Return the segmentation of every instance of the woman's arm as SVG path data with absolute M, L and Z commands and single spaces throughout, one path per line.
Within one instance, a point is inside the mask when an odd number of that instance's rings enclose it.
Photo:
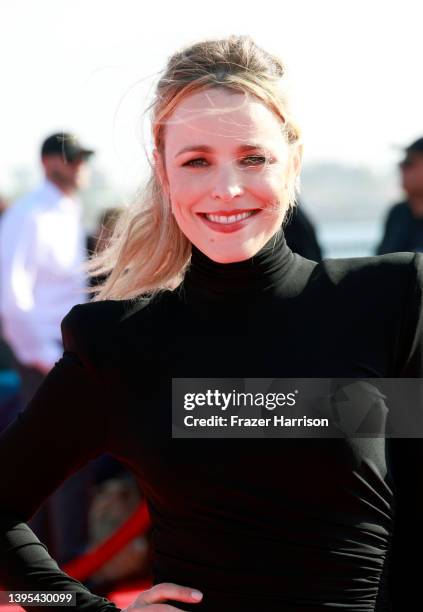
M 26 523 L 45 499 L 72 473 L 105 450 L 106 444 L 105 412 L 106 408 L 100 386 L 82 365 L 75 354 L 66 352 L 47 377 L 29 405 L 3 433 L 0 437 L 0 582 L 3 588 L 9 590 L 44 591 L 52 590 L 76 592 L 77 609 L 83 611 L 116 610 L 116 606 L 106 599 L 93 594 L 80 583 L 62 572 L 45 547 L 38 539 Z M 52 607 L 28 607 L 31 612 L 38 610 L 52 611 Z

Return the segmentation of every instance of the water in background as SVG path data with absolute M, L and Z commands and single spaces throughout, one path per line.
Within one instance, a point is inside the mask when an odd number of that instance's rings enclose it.
M 376 247 L 381 238 L 383 227 L 380 221 L 356 221 L 340 222 L 338 221 L 316 224 L 316 230 L 321 247 L 325 258 L 354 257 L 358 257 L 374 255 Z

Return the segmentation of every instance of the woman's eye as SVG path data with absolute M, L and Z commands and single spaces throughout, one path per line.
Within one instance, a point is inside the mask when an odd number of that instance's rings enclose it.
M 268 161 L 266 157 L 261 155 L 253 155 L 245 157 L 241 160 L 241 164 L 245 166 L 256 166 L 263 165 Z
M 200 167 L 207 166 L 208 164 L 207 160 L 204 158 L 196 158 L 189 160 L 183 164 L 183 166 L 192 167 Z

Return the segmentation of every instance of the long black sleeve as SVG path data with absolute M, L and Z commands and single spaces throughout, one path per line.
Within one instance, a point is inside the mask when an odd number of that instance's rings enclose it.
M 3 587 L 9 590 L 25 590 L 40 591 L 51 590 L 76 592 L 76 609 L 86 612 L 117 610 L 116 606 L 107 599 L 94 595 L 80 583 L 61 571 L 44 546 L 26 523 L 45 499 L 70 475 L 90 460 L 103 452 L 106 446 L 106 420 L 103 415 L 105 411 L 100 385 L 96 384 L 73 352 L 65 354 L 49 374 L 29 405 L 3 433 L 0 438 L 0 581 Z M 32 606 L 28 610 L 51 610 L 57 608 Z

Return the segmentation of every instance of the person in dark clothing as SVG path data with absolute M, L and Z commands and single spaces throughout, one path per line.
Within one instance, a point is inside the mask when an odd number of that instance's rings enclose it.
M 423 358 L 423 263 L 421 255 L 405 253 L 373 258 L 340 259 L 317 263 L 290 251 L 280 227 L 295 198 L 294 188 L 301 161 L 301 135 L 283 99 L 284 68 L 280 60 L 256 46 L 248 36 L 198 43 L 173 56 L 159 82 L 153 107 L 154 171 L 140 198 L 116 227 L 114 239 L 94 260 L 91 272 L 106 274 L 95 301 L 74 307 L 61 324 L 65 352 L 28 407 L 0 438 L 0 582 L 9 589 L 74 591 L 81 612 L 117 610 L 112 601 L 94 594 L 61 571 L 26 523 L 31 515 L 64 478 L 106 450 L 134 472 L 147 499 L 153 525 L 154 587 L 140 594 L 127 610 L 226 612 L 318 612 L 341 609 L 346 612 L 385 612 L 417 609 L 420 601 L 420 566 L 413 553 L 423 547 L 421 531 L 423 443 L 421 439 L 350 438 L 180 439 L 172 436 L 172 380 L 183 378 L 358 378 L 421 378 Z
M 0 432 L 16 417 L 21 406 L 19 391 L 20 391 L 20 381 L 19 376 L 16 370 L 16 363 L 13 354 L 8 345 L 1 336 L 1 325 L 0 328 Z
M 284 227 L 285 240 L 292 251 L 308 259 L 318 262 L 322 260 L 322 252 L 318 242 L 315 230 L 310 220 L 302 208 L 299 202 L 292 210 L 291 214 Z
M 87 237 L 86 246 L 88 254 L 91 257 L 102 251 L 108 244 L 113 234 L 114 229 L 118 219 L 123 210 L 118 207 L 105 209 L 100 215 L 95 232 Z M 91 276 L 89 280 L 91 288 L 103 283 L 105 279 L 104 274 L 97 277 Z
M 383 238 L 377 249 L 377 254 L 381 254 L 404 251 L 417 252 L 423 252 L 423 138 L 419 138 L 405 149 L 406 153 L 405 159 L 400 164 L 402 185 L 408 199 L 395 205 L 390 209 L 386 219 Z
M 94 233 L 88 236 L 86 244 L 87 250 L 90 256 L 94 255 L 99 251 L 103 250 L 107 245 L 113 233 L 114 228 L 119 217 L 122 212 L 122 208 L 115 207 L 106 209 L 102 212 L 99 219 Z

